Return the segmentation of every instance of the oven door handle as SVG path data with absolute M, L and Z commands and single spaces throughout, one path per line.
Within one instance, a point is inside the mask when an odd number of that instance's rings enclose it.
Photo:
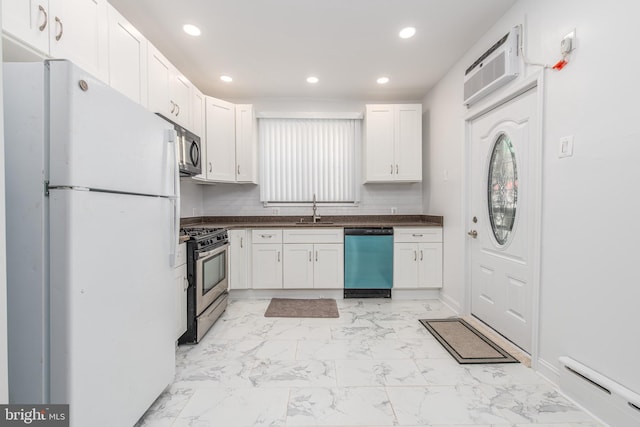
M 198 260 L 201 260 L 218 254 L 226 250 L 229 246 L 229 242 L 226 242 L 225 244 L 210 251 L 204 252 L 198 254 Z

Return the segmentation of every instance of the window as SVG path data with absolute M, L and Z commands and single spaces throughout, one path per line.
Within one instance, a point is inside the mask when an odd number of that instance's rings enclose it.
M 518 197 L 518 175 L 516 163 L 516 158 L 512 141 L 506 134 L 501 134 L 495 142 L 491 156 L 488 174 L 488 204 L 489 216 L 494 236 L 499 245 L 505 245 L 513 229 L 515 221 Z
M 326 202 L 351 203 L 356 201 L 355 168 L 356 135 L 359 135 L 359 121 L 352 119 L 302 119 L 260 118 L 259 123 L 259 137 L 261 161 L 261 201 L 281 203 L 300 202 L 310 202 L 315 195 L 318 202 Z

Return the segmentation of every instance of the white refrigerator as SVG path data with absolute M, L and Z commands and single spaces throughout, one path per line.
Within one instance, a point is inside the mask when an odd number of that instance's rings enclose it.
M 4 93 L 6 177 L 9 368 L 10 402 L 15 403 L 69 403 L 71 426 L 132 426 L 173 379 L 175 367 L 173 264 L 177 246 L 179 219 L 179 177 L 174 126 L 118 93 L 68 61 L 51 60 L 40 63 L 4 64 Z

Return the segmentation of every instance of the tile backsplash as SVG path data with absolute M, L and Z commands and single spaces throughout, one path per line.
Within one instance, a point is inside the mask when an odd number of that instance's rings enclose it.
M 260 190 L 258 185 L 246 184 L 230 184 L 200 185 L 184 180 L 181 184 L 182 218 L 197 216 L 227 216 L 234 215 L 251 216 L 276 215 L 311 215 L 311 208 L 307 206 L 264 206 L 260 201 Z M 369 184 L 360 186 L 360 203 L 356 206 L 318 206 L 318 214 L 323 215 L 368 215 L 391 214 L 394 207 L 397 214 L 421 214 L 423 209 L 423 198 L 422 183 L 411 184 Z

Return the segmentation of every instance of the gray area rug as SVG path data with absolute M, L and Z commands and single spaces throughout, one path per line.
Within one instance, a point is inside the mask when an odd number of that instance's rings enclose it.
M 519 363 L 516 359 L 488 338 L 462 319 L 458 318 L 450 318 L 446 319 L 421 319 L 420 322 L 445 348 L 460 364 L 479 364 L 502 363 Z
M 339 313 L 335 299 L 293 299 L 273 298 L 270 303 L 264 315 L 266 317 L 306 318 L 339 318 Z

